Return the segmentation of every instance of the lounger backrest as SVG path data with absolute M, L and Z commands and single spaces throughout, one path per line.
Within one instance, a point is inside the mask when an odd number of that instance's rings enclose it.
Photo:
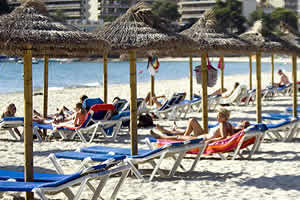
M 168 106 L 170 106 L 174 105 L 178 97 L 176 94 L 171 95 L 173 96 L 168 100 Z
M 169 100 L 166 100 L 162 106 L 158 109 L 158 111 L 162 111 L 168 108 L 169 108 Z
M 97 105 L 93 105 L 90 109 L 89 113 L 93 114 L 92 115 L 92 119 L 95 120 L 103 120 L 108 111 L 111 111 L 115 109 L 114 105 L 110 104 L 95 104 Z
M 125 99 L 120 99 L 113 105 L 115 106 L 115 110 L 118 112 L 119 112 L 123 109 L 127 102 L 127 100 Z
M 89 98 L 85 99 L 83 103 L 83 106 L 88 112 L 90 108 L 94 105 L 99 104 L 103 104 L 104 102 L 99 98 Z
M 184 100 L 185 96 L 185 93 L 178 93 L 176 94 L 177 98 L 174 103 L 175 104 L 177 104 Z

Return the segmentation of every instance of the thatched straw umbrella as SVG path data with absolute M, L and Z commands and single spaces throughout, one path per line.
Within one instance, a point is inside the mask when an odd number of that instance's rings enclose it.
M 281 23 L 280 25 L 281 35 L 280 33 L 281 37 L 280 38 L 291 43 L 299 48 L 300 48 L 300 33 L 287 24 L 283 23 Z M 292 62 L 293 66 L 292 70 L 293 78 L 293 116 L 296 117 L 297 115 L 297 83 L 297 59 L 296 55 L 293 55 L 292 58 Z M 299 55 L 299 53 L 296 54 Z
M 287 41 L 280 38 L 274 34 L 264 28 L 262 24 L 262 21 L 258 21 L 256 22 L 255 22 L 253 27 L 248 31 L 240 35 L 241 38 L 250 42 L 256 46 L 258 50 L 257 49 L 256 56 L 256 74 L 257 78 L 256 82 L 257 86 L 256 93 L 257 93 L 256 97 L 257 107 L 257 122 L 259 123 L 262 121 L 261 116 L 261 52 L 268 52 L 275 53 L 292 55 L 293 59 L 293 68 L 294 70 L 294 65 L 296 65 L 296 55 L 299 51 L 299 48 Z M 293 69 L 293 73 L 294 75 L 294 71 Z M 295 100 L 294 103 L 296 103 Z
M 183 53 L 186 51 L 190 51 L 194 48 L 201 46 L 200 42 L 197 44 L 186 37 L 174 33 L 169 30 L 170 24 L 163 20 L 153 15 L 150 7 L 144 3 L 139 3 L 132 7 L 123 15 L 99 32 L 104 38 L 111 42 L 113 52 L 128 53 L 130 62 L 130 111 L 131 115 L 130 126 L 130 131 L 132 144 L 132 154 L 137 154 L 137 118 L 136 114 L 137 109 L 136 104 L 136 53 L 147 55 L 149 51 L 153 51 L 159 56 L 164 50 L 164 53 L 177 54 Z M 205 43 L 202 43 L 203 48 L 205 48 Z
M 32 55 L 42 56 L 45 51 L 45 56 L 49 56 L 50 51 L 54 49 L 59 49 L 64 53 L 59 53 L 59 56 L 68 55 L 66 52 L 86 51 L 91 52 L 107 51 L 109 48 L 109 44 L 105 41 L 98 38 L 94 35 L 75 30 L 68 29 L 68 26 L 56 22 L 48 15 L 47 10 L 43 2 L 38 0 L 28 0 L 11 13 L 0 18 L 0 46 L 5 49 L 1 51 L 10 55 L 24 56 L 24 93 L 25 113 L 24 132 L 25 136 L 24 140 L 25 146 L 25 181 L 33 181 L 33 160 L 32 155 L 33 151 L 32 136 Z M 32 194 L 27 193 L 26 198 L 32 198 Z
M 208 120 L 207 109 L 207 73 L 206 58 L 206 54 L 210 52 L 217 52 L 221 54 L 221 59 L 222 63 L 221 68 L 221 87 L 223 91 L 224 85 L 223 72 L 224 66 L 224 62 L 223 55 L 229 53 L 242 53 L 254 51 L 256 49 L 248 42 L 244 41 L 239 38 L 235 36 L 223 33 L 216 32 L 216 19 L 215 14 L 213 10 L 207 10 L 193 26 L 188 29 L 183 31 L 182 34 L 188 36 L 196 41 L 206 40 L 210 45 L 201 53 L 202 77 L 203 77 L 202 81 L 202 103 L 203 125 L 205 130 L 208 131 L 208 123 L 207 118 Z M 192 68 L 192 59 L 190 55 L 190 68 Z

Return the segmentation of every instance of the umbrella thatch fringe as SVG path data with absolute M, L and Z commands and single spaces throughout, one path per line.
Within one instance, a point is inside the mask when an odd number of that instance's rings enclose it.
M 124 15 L 123 15 L 110 24 L 97 33 L 107 40 L 111 42 L 112 46 L 112 52 L 116 52 L 125 53 L 129 50 L 137 50 L 141 54 L 148 54 L 149 50 L 163 56 L 167 53 L 182 55 L 181 52 L 186 52 L 193 51 L 199 48 L 205 49 L 206 44 L 204 40 L 196 42 L 185 36 L 172 32 L 173 26 L 168 20 L 157 17 L 152 12 L 150 7 L 145 2 L 141 2 L 130 8 Z
M 289 54 L 291 55 L 298 54 L 300 49 L 289 41 L 282 38 L 272 33 L 264 27 L 261 20 L 254 22 L 254 26 L 250 28 L 250 30 L 240 35 L 241 38 L 250 42 L 256 46 L 257 46 L 258 50 L 264 52 L 276 53 L 283 54 Z
M 54 20 L 48 13 L 44 3 L 39 0 L 29 0 L 25 2 L 11 13 L 0 17 L 0 45 L 4 47 L 4 53 L 5 49 L 9 49 L 7 53 L 11 53 L 15 49 L 22 50 L 28 45 L 32 46 L 34 50 L 41 51 L 58 48 L 81 52 L 85 52 L 82 50 L 96 52 L 100 55 L 110 50 L 110 45 L 107 41 L 93 34 L 83 32 Z M 35 53 L 39 55 L 39 52 Z
M 214 11 L 211 9 L 206 11 L 202 14 L 197 22 L 191 27 L 181 32 L 181 34 L 185 35 L 191 38 L 196 41 L 203 40 L 203 39 L 209 43 L 206 50 L 208 52 L 231 53 L 247 53 L 255 51 L 257 49 L 253 45 L 248 42 L 241 39 L 236 36 L 224 33 L 220 33 L 216 31 L 216 17 Z

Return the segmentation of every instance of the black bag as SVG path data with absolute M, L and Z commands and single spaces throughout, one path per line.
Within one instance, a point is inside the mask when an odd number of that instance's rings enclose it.
M 154 126 L 152 117 L 148 114 L 143 114 L 145 115 L 141 115 L 139 118 L 138 128 L 139 127 L 145 127 Z

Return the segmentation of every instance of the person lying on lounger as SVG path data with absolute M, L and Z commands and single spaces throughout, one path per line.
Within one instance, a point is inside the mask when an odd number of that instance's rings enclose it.
M 150 130 L 150 133 L 154 138 L 159 139 L 181 140 L 186 140 L 198 138 L 202 138 L 208 143 L 224 139 L 232 135 L 234 130 L 232 125 L 228 122 L 229 116 L 230 118 L 230 113 L 227 109 L 221 108 L 218 111 L 217 120 L 219 124 L 217 127 L 210 129 L 209 133 L 205 132 L 199 123 L 194 118 L 190 120 L 186 129 L 182 130 L 168 131 L 159 126 L 157 126 L 158 130 L 163 133 L 161 134 L 156 133 L 152 130 Z M 164 135 L 169 133 L 176 134 L 173 136 Z
M 15 104 L 12 103 L 10 104 L 6 107 L 6 110 L 2 113 L 1 118 L 8 117 L 15 117 L 16 112 L 16 108 Z M 21 137 L 21 134 L 19 130 L 17 129 L 19 128 L 14 128 L 14 130 L 19 137 Z
M 208 95 L 211 96 L 222 95 L 222 94 L 224 95 L 225 93 L 225 92 L 229 91 L 225 88 L 223 88 L 223 93 L 220 87 L 219 89 L 216 90 L 212 93 Z M 221 96 L 224 98 L 227 98 L 231 96 L 237 88 L 239 85 L 239 83 L 237 82 L 235 82 L 234 86 L 231 92 L 227 94 L 225 96 Z M 194 94 L 194 97 L 200 97 L 200 95 Z
M 144 100 L 146 104 L 146 105 L 150 106 L 154 105 L 157 107 L 155 108 L 160 108 L 165 102 L 167 99 L 165 95 L 159 96 L 155 96 L 155 93 L 154 95 L 151 99 L 151 92 L 149 92 Z M 161 99 L 163 100 L 158 100 Z
M 281 69 L 278 70 L 278 74 L 280 77 L 280 82 L 278 83 L 274 83 L 274 85 L 272 86 L 277 87 L 282 87 L 289 84 L 290 83 L 288 77 L 283 73 Z
M 87 112 L 84 108 L 83 109 L 82 103 L 80 103 L 80 102 L 76 104 L 75 111 L 74 115 L 69 117 L 65 118 L 62 123 L 53 122 L 55 123 L 62 126 L 66 125 L 70 126 L 69 125 L 75 126 L 73 127 L 77 127 L 81 125 L 82 125 L 85 120 L 85 119 Z M 72 123 L 70 123 L 68 122 L 72 121 Z M 66 121 L 67 123 L 65 123 Z

